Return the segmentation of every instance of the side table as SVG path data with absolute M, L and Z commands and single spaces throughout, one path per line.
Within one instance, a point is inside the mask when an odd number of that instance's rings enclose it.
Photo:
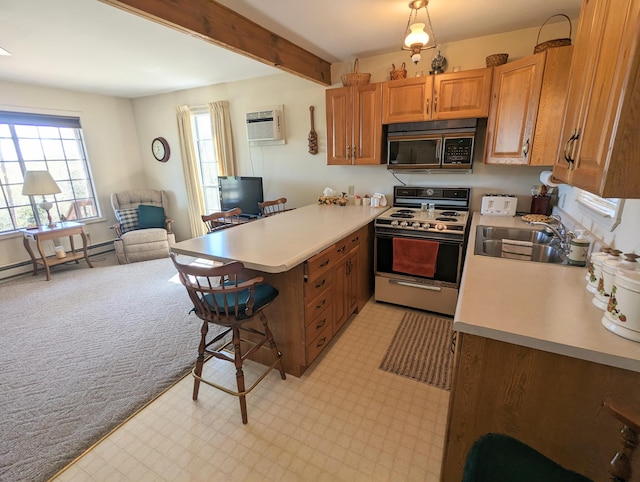
M 88 239 L 82 223 L 66 221 L 55 225 L 54 227 L 44 226 L 31 229 L 19 229 L 23 234 L 23 244 L 30 256 L 33 264 L 33 275 L 37 275 L 38 264 L 42 264 L 45 268 L 48 282 L 51 279 L 50 266 L 72 261 L 79 263 L 79 259 L 84 258 L 90 268 L 94 268 L 88 256 Z M 66 252 L 64 257 L 60 258 L 56 256 L 46 256 L 43 248 L 42 241 L 69 236 L 70 247 L 70 251 Z M 74 238 L 75 234 L 81 236 L 83 245 L 82 250 L 77 252 L 75 249 Z M 30 241 L 35 241 L 40 256 L 39 260 L 35 255 L 30 245 Z

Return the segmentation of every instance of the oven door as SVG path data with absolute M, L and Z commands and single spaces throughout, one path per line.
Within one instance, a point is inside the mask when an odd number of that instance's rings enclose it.
M 375 238 L 375 268 L 376 274 L 418 280 L 442 286 L 459 287 L 463 248 L 463 240 L 455 240 L 440 238 L 436 235 L 415 237 L 410 234 L 395 234 L 377 232 Z M 403 237 L 413 239 L 423 239 L 439 242 L 435 272 L 433 278 L 422 277 L 393 270 L 393 241 L 394 237 Z

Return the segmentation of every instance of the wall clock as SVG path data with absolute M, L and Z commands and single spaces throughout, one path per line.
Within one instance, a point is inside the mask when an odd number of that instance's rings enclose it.
M 157 161 L 162 162 L 167 162 L 170 156 L 170 150 L 169 145 L 165 138 L 161 137 L 156 137 L 158 138 L 153 139 L 151 146 L 153 155 Z

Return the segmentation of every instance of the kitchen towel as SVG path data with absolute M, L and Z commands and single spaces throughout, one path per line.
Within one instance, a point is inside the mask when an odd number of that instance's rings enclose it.
M 397 238 L 393 238 L 393 262 L 392 269 L 397 272 L 431 278 L 435 275 L 437 257 L 439 248 L 439 243 L 435 241 L 413 239 Z

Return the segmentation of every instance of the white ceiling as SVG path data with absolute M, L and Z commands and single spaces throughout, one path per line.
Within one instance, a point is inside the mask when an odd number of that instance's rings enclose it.
M 0 0 L 0 47 L 10 52 L 13 56 L 0 56 L 0 79 L 131 98 L 219 83 L 258 77 L 281 72 L 274 68 L 235 54 L 204 41 L 94 0 Z M 294 0 L 218 0 L 224 5 L 332 63 L 399 50 L 409 14 L 408 0 L 318 0 L 314 2 Z M 430 0 L 429 10 L 438 42 L 443 43 L 541 25 L 551 15 L 562 12 L 576 19 L 583 0 Z

